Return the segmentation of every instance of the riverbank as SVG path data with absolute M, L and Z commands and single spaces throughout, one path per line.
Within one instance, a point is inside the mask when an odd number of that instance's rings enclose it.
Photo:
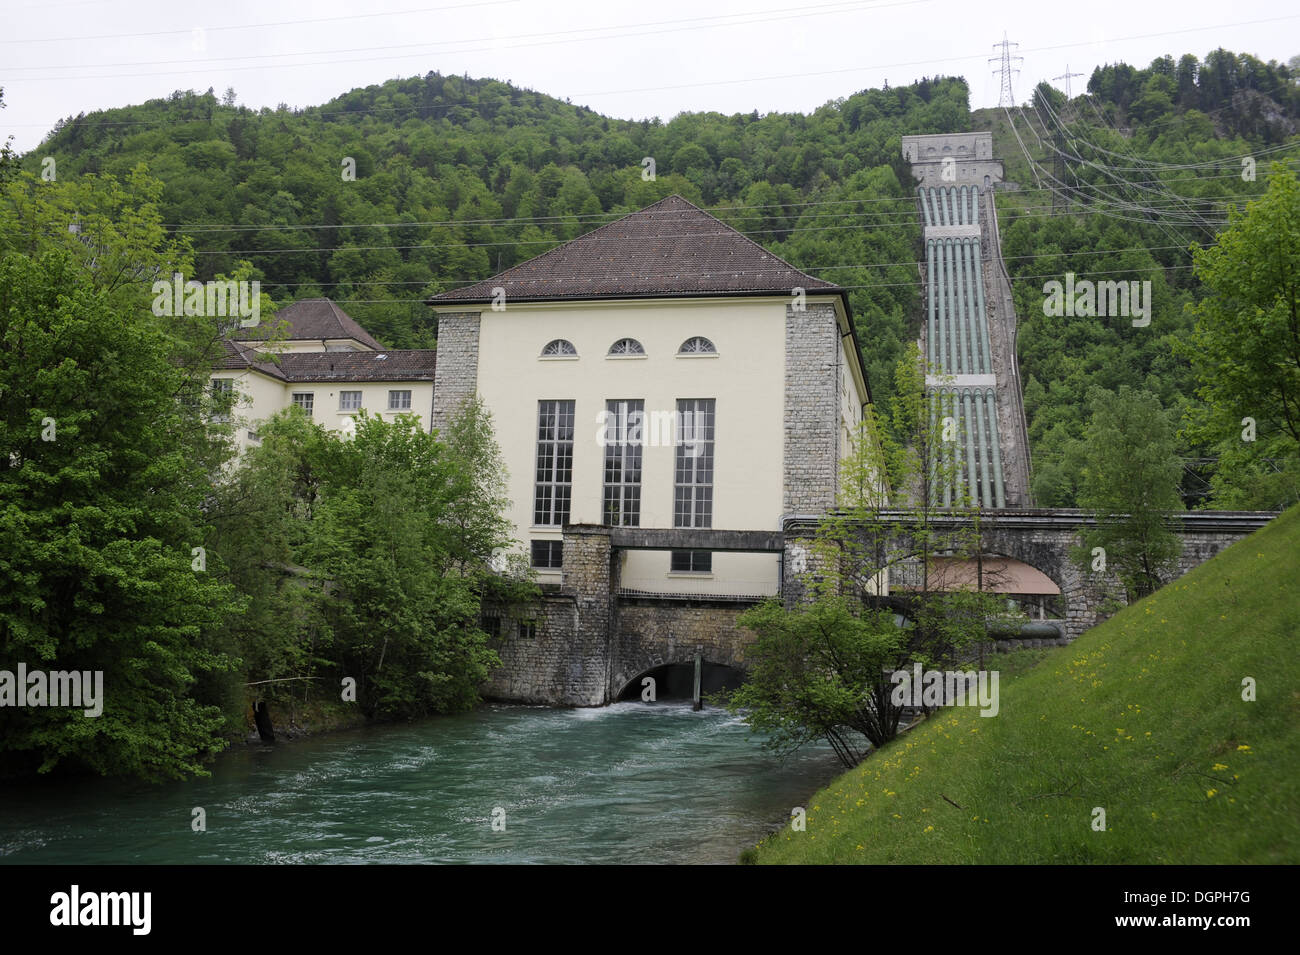
M 1262 530 L 1044 658 L 1037 667 L 1002 683 L 999 716 L 982 719 L 977 709 L 954 707 L 940 712 L 810 797 L 805 832 L 793 832 L 788 824 L 741 860 L 763 863 L 1207 864 L 1300 862 L 1300 775 L 1300 729 L 1294 688 L 1300 684 L 1300 660 L 1293 649 L 1300 616 L 1293 583 L 1300 572 L 1300 508 L 1293 508 Z
M 356 704 L 316 701 L 284 703 L 271 702 L 268 706 L 276 742 L 297 740 L 350 729 L 354 729 L 373 724 L 360 710 Z M 263 743 L 255 722 L 251 703 L 244 712 L 245 733 L 241 741 L 248 744 Z

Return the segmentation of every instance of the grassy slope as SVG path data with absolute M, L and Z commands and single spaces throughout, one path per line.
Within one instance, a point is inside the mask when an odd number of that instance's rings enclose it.
M 761 863 L 1300 863 L 1300 603 L 1300 507 L 1295 507 L 1251 537 L 1056 651 L 1023 676 L 1002 682 L 1000 715 L 982 719 L 974 708 L 948 708 L 832 783 L 808 801 L 807 832 L 778 831 L 757 849 Z M 1257 702 L 1242 701 L 1242 678 L 1257 680 Z M 1105 808 L 1106 831 L 1092 830 L 1093 807 Z

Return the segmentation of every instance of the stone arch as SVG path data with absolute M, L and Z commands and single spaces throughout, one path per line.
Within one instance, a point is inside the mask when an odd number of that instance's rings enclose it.
M 983 549 L 988 554 L 1006 556 L 1020 561 L 1041 572 L 1056 584 L 1060 590 L 1064 605 L 1065 638 L 1072 640 L 1099 620 L 1099 607 L 1109 588 L 1110 580 L 1099 580 L 1084 572 L 1070 559 L 1069 550 L 1078 543 L 1076 533 L 1058 530 L 1029 534 L 1012 530 L 1001 531 L 995 528 L 984 530 Z
M 657 680 L 657 699 L 690 699 L 693 684 L 694 656 L 687 659 L 676 659 L 654 665 L 637 673 L 628 679 L 616 678 L 611 685 L 610 698 L 611 702 L 639 699 L 643 688 L 643 681 L 647 676 Z M 724 685 L 731 687 L 739 685 L 747 674 L 742 666 L 703 660 L 702 692 L 710 693 Z

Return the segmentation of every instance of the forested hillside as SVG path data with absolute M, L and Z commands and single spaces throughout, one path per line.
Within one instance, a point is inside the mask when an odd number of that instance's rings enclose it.
M 1006 161 L 1007 176 L 1024 188 L 999 197 L 1004 255 L 1017 300 L 1020 361 L 1033 454 L 1035 499 L 1043 506 L 1075 504 L 1084 468 L 1084 432 L 1095 393 L 1114 394 L 1125 385 L 1153 393 L 1165 408 L 1183 420 L 1184 497 L 1228 507 L 1281 508 L 1298 499 L 1295 461 L 1261 455 L 1233 463 L 1231 475 L 1218 472 L 1218 460 L 1240 450 L 1240 422 L 1204 422 L 1191 361 L 1185 350 L 1196 319 L 1188 307 L 1206 295 L 1193 270 L 1189 244 L 1211 245 L 1228 220 L 1227 207 L 1261 197 L 1272 160 L 1296 168 L 1300 91 L 1294 70 L 1219 50 L 1198 63 L 1194 56 L 1160 58 L 1144 71 L 1121 64 L 1094 71 L 1085 94 L 1067 102 L 1059 91 L 1042 85 L 1024 111 L 987 110 L 975 113 L 974 126 L 994 131 L 995 153 Z M 1152 314 L 1146 327 L 1114 318 L 1043 315 L 1043 283 L 1068 273 L 1095 280 L 1150 281 Z
M 60 175 L 94 172 L 121 176 L 141 161 L 164 183 L 163 218 L 193 240 L 201 280 L 231 269 L 239 258 L 251 259 L 277 302 L 327 294 L 392 347 L 428 346 L 434 334 L 422 295 L 477 281 L 601 224 L 677 192 L 811 273 L 854 289 L 852 301 L 874 380 L 884 387 L 919 302 L 915 263 L 919 229 L 900 152 L 901 134 L 960 128 L 968 122 L 968 90 L 962 79 L 938 79 L 896 89 L 865 91 L 807 114 L 681 115 L 670 121 L 621 121 L 501 82 L 430 74 L 349 93 L 316 109 L 255 111 L 233 105 L 236 97 L 188 93 L 67 122 L 25 161 L 35 171 L 46 154 L 56 157 Z M 344 161 L 355 160 L 355 181 L 345 178 Z M 642 160 L 654 159 L 654 180 Z
M 1188 501 L 1249 508 L 1282 506 L 1296 498 L 1295 462 L 1259 455 L 1209 493 L 1225 438 L 1223 421 L 1193 423 L 1196 386 L 1191 357 L 1179 351 L 1195 321 L 1185 309 L 1206 294 L 1192 267 L 1189 243 L 1210 244 L 1227 221 L 1227 206 L 1263 194 L 1270 160 L 1294 161 L 1300 94 L 1293 68 L 1219 50 L 1206 57 L 1163 57 L 1144 70 L 1121 64 L 1098 69 L 1073 102 L 1044 86 L 1025 110 L 969 112 L 968 84 L 960 78 L 927 79 L 908 86 L 862 91 L 802 114 L 684 114 L 669 120 L 626 121 L 496 81 L 432 74 L 352 91 L 321 107 L 255 111 L 238 105 L 235 92 L 188 94 L 68 120 L 22 162 L 35 173 L 53 155 L 61 177 L 87 172 L 123 176 L 140 162 L 163 183 L 162 219 L 193 244 L 199 279 L 230 271 L 247 258 L 276 302 L 329 295 L 391 347 L 430 346 L 436 335 L 423 295 L 478 280 L 673 192 L 687 197 L 804 270 L 849 288 L 876 400 L 889 397 L 892 364 L 918 329 L 920 229 L 899 138 L 905 134 L 990 128 L 1017 192 L 999 193 L 1004 248 L 1022 322 L 1019 343 L 1038 500 L 1047 505 L 1077 504 L 1081 442 L 1092 401 L 1125 385 L 1149 391 L 1188 428 L 1179 436 L 1187 466 L 1183 491 Z M 1066 274 L 1152 282 L 1152 322 L 1145 328 L 1100 318 L 1050 318 L 1043 315 L 1043 282 Z M 1253 179 L 1243 178 L 1242 156 L 1258 161 Z

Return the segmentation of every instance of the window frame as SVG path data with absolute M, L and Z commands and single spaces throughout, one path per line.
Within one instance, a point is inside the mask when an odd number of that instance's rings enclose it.
M 223 424 L 231 423 L 231 413 L 235 400 L 235 378 L 210 378 L 210 397 L 214 405 L 222 405 L 224 410 L 214 411 L 211 418 L 212 423 Z
M 612 526 L 640 527 L 644 457 L 645 399 L 608 399 L 606 403 L 604 440 L 602 450 L 602 523 Z
M 677 410 L 675 443 L 673 518 L 675 528 L 711 528 L 714 504 L 716 423 L 716 399 L 711 398 L 677 399 Z M 693 452 L 692 445 L 703 448 Z M 698 434 L 703 427 L 703 435 Z
M 682 342 L 677 352 L 677 357 L 690 358 L 717 357 L 718 353 L 715 343 L 705 336 L 697 335 L 689 338 Z M 688 350 L 687 346 L 695 342 L 701 342 L 707 345 L 708 349 L 694 349 Z
M 291 392 L 291 403 L 300 408 L 310 417 L 314 417 L 314 391 L 310 392 Z M 298 399 L 306 399 L 305 403 Z
M 408 411 L 412 410 L 413 402 L 413 393 L 412 389 L 390 389 L 388 392 L 388 411 Z M 394 397 L 398 395 L 406 395 L 406 402 L 405 406 L 394 405 Z
M 642 359 L 648 357 L 643 345 L 638 339 L 630 337 L 623 337 L 612 343 L 605 357 L 616 359 Z M 620 346 L 628 346 L 621 350 L 616 351 Z M 631 350 L 634 345 L 636 350 Z
M 362 390 L 340 390 L 339 395 L 339 406 L 338 410 L 343 412 L 361 410 L 363 406 L 363 394 Z M 356 402 L 355 406 L 351 406 L 344 403 L 344 396 L 351 396 L 356 395 Z
M 573 459 L 575 438 L 576 399 L 540 399 L 538 403 L 534 474 L 533 527 L 562 528 L 572 514 Z M 549 490 L 549 494 L 543 495 L 543 489 Z
M 530 567 L 539 570 L 561 570 L 563 565 L 563 540 L 533 539 L 530 543 Z M 545 562 L 538 562 L 539 550 L 545 550 Z
M 576 360 L 579 356 L 576 348 L 570 340 L 561 338 L 550 340 L 539 353 L 539 359 L 552 360 Z M 547 353 L 552 346 L 557 346 L 559 350 L 553 353 Z M 562 350 L 567 346 L 569 351 Z
M 670 574 L 711 575 L 713 571 L 712 564 L 713 552 L 699 549 L 687 549 L 670 551 Z M 685 555 L 688 566 L 684 568 L 673 566 L 679 562 L 680 555 Z M 702 563 L 707 566 L 695 566 Z

